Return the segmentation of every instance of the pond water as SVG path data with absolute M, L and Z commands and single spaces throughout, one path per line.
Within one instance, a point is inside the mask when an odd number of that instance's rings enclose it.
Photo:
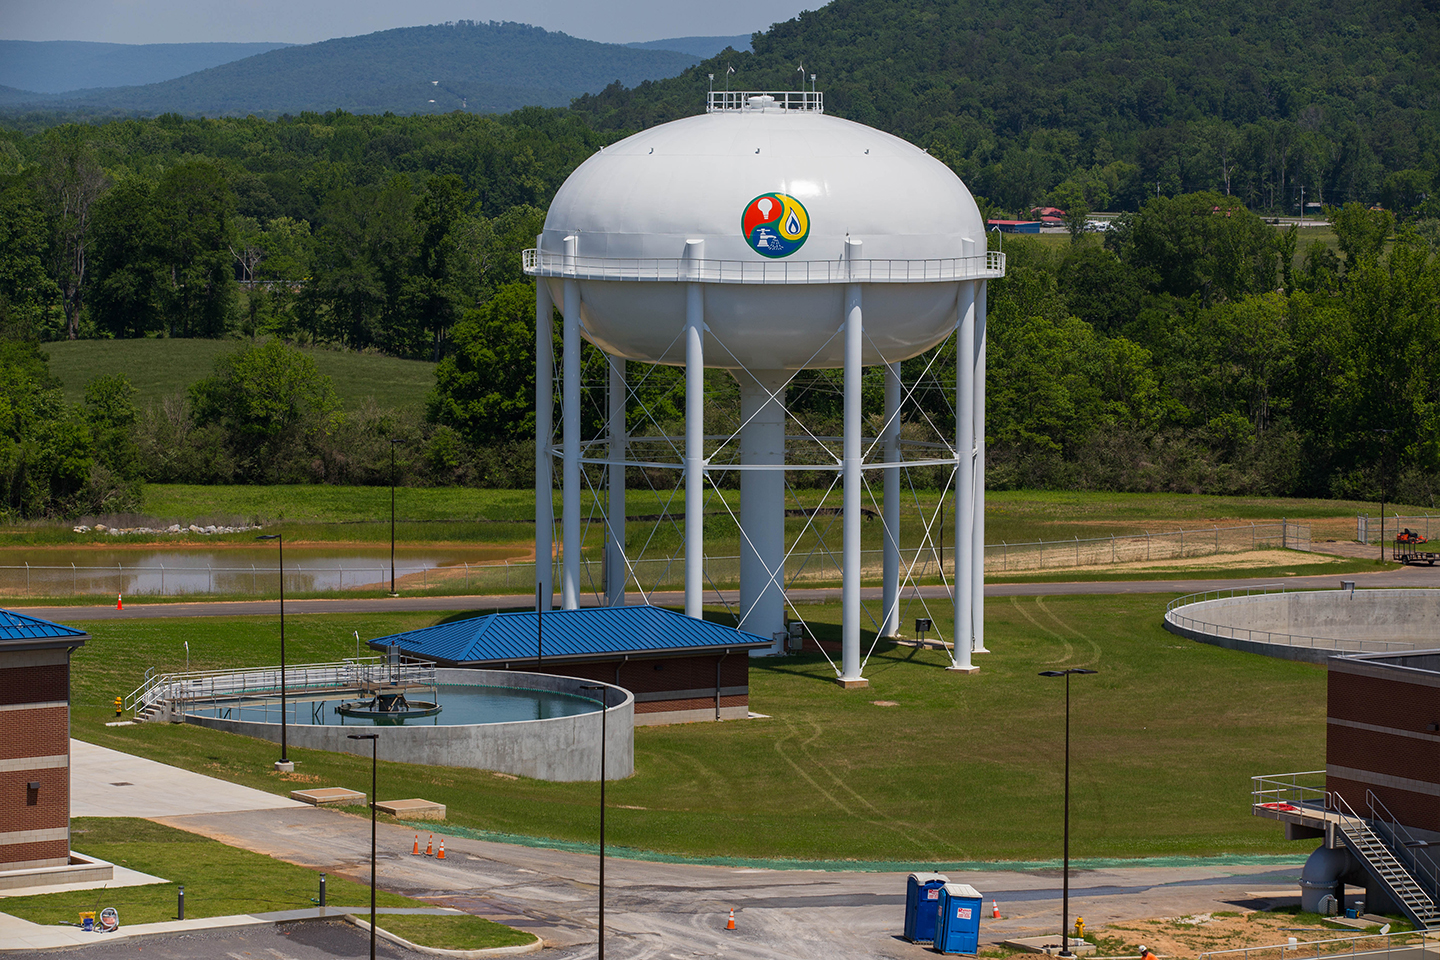
M 295 725 L 368 726 L 466 725 L 546 719 L 596 712 L 601 705 L 589 698 L 546 691 L 487 686 L 440 684 L 436 698 L 442 709 L 438 715 L 408 720 L 345 717 L 335 711 L 343 698 L 333 697 L 322 700 L 287 699 L 288 722 Z M 280 722 L 281 710 L 279 700 L 241 703 L 221 701 L 211 705 L 192 702 L 187 711 L 194 715 L 255 722 Z M 428 699 L 428 692 L 417 692 L 412 700 Z
M 196 546 L 116 548 L 32 548 L 0 549 L 0 594 L 54 596 L 120 593 L 130 595 L 241 594 L 274 594 L 279 588 L 278 550 L 272 543 L 262 546 Z M 388 585 L 391 574 L 389 545 L 286 545 L 284 550 L 285 588 L 287 592 L 330 591 Z M 428 586 L 434 577 L 465 579 L 468 567 L 522 558 L 527 550 L 522 544 L 469 546 L 443 545 L 431 547 L 396 546 L 394 570 L 397 582 L 413 588 Z M 517 572 L 517 584 L 529 585 L 531 574 Z

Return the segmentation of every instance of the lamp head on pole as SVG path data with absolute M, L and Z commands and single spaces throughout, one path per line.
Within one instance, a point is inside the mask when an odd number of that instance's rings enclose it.
M 1071 668 L 1061 671 L 1048 670 L 1039 672 L 1038 676 L 1051 677 L 1085 674 L 1097 674 L 1099 671 L 1083 668 Z

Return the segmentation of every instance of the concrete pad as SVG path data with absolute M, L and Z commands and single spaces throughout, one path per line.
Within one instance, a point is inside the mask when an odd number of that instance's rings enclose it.
M 1036 937 L 1012 939 L 1003 941 L 1003 945 L 1018 950 L 1051 955 L 1058 954 L 1061 949 L 1060 938 L 1053 936 L 1045 937 Z M 1068 937 L 1071 953 L 1078 955 L 1084 955 L 1094 953 L 1096 949 L 1096 945 L 1078 938 Z
M 364 805 L 367 796 L 363 793 L 346 788 L 333 787 L 291 791 L 290 798 L 316 806 L 335 805 Z
M 71 816 L 124 817 L 151 818 L 209 812 L 215 813 L 300 807 L 305 805 L 297 801 L 72 739 L 71 743 Z
M 378 802 L 376 806 L 379 811 L 389 814 L 399 819 L 422 820 L 445 820 L 447 807 L 443 804 L 418 798 Z
M 0 889 L 0 898 L 64 892 L 71 892 L 80 890 L 109 889 L 153 884 L 168 883 L 167 879 L 157 877 L 116 865 L 106 864 L 112 868 L 112 875 L 106 879 L 96 880 L 87 880 Z M 98 864 L 105 862 L 89 858 Z

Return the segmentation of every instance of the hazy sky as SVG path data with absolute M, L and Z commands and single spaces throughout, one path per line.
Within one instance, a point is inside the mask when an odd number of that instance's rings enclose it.
M 0 0 L 0 39 L 35 40 L 79 40 L 130 43 L 223 41 L 259 41 L 305 43 L 387 29 L 465 19 L 518 21 L 597 41 L 627 42 L 696 35 L 746 35 L 824 4 L 824 0 L 724 0 L 468 0 L 152 0 Z

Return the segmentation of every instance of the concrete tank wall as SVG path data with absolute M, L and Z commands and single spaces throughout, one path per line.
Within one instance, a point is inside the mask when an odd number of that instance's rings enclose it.
M 1343 590 L 1307 591 L 1227 596 L 1176 605 L 1166 612 L 1165 629 L 1198 641 L 1288 659 L 1322 662 L 1335 655 L 1362 653 L 1403 652 L 1420 647 L 1434 647 L 1440 634 L 1440 590 Z
M 369 742 L 348 740 L 346 736 L 359 730 L 380 732 L 379 759 L 426 765 L 465 767 L 496 771 L 550 781 L 599 781 L 602 714 L 597 711 L 576 716 L 474 725 L 398 726 L 394 727 L 287 725 L 288 744 L 298 747 L 370 756 Z M 440 685 L 493 686 L 590 696 L 579 688 L 597 681 L 522 672 L 439 668 L 435 676 Z M 606 779 L 624 779 L 634 773 L 634 698 L 627 690 L 607 684 L 613 704 L 606 712 Z M 279 743 L 280 724 L 232 720 L 186 715 L 186 722 Z

